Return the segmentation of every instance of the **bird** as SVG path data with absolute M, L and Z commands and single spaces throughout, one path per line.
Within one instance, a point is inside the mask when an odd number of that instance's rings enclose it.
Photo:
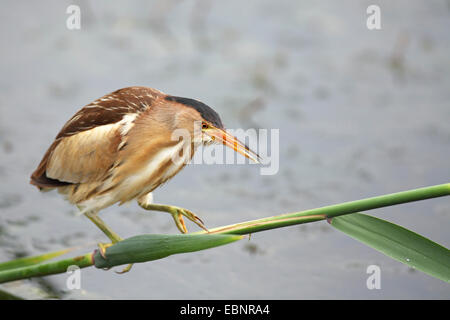
M 136 199 L 139 205 L 146 210 L 161 211 L 171 214 L 177 227 L 181 233 L 188 233 L 183 217 L 195 223 L 201 228 L 208 231 L 201 219 L 191 211 L 180 207 L 153 203 L 152 192 L 177 174 L 192 158 L 198 146 L 216 143 L 223 144 L 255 162 L 260 162 L 260 156 L 235 137 L 227 132 L 218 113 L 204 103 L 194 99 L 173 96 L 153 88 L 140 86 L 132 86 L 109 93 L 83 107 L 70 118 L 58 133 L 31 177 L 30 183 L 43 191 L 57 190 L 72 204 L 77 206 L 82 214 L 91 220 L 112 242 L 107 244 L 98 243 L 103 256 L 107 247 L 124 240 L 99 217 L 99 211 L 117 203 L 122 204 Z M 183 133 L 174 136 L 174 132 Z

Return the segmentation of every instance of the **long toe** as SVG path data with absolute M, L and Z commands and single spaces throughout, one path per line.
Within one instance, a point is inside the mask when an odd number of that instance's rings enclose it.
M 134 264 L 129 264 L 121 271 L 114 271 L 118 274 L 122 274 L 126 273 L 130 271 L 133 265 Z
M 178 212 L 172 213 L 172 216 L 177 227 L 181 233 L 186 233 L 188 232 L 182 215 L 181 213 L 177 211 Z
M 99 252 L 104 259 L 108 259 L 106 257 L 106 249 L 114 244 L 112 243 L 99 243 L 97 244 L 99 251 Z
M 181 233 L 187 233 L 187 231 L 183 216 L 195 223 L 201 228 L 207 232 L 209 232 L 207 228 L 204 225 L 202 220 L 192 212 L 186 209 L 175 206 L 169 205 L 156 204 L 150 203 L 151 204 L 146 204 L 141 201 L 140 203 L 141 207 L 147 210 L 152 210 L 166 212 L 172 215 L 174 220 L 177 227 Z
M 207 232 L 209 232 L 207 228 L 205 227 L 203 222 L 199 217 L 189 210 L 180 208 L 181 214 L 183 215 L 190 220 L 195 223 L 200 227 Z

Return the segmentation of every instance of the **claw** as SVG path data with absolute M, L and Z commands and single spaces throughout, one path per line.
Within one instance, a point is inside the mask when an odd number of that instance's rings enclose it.
M 108 259 L 106 257 L 106 249 L 114 244 L 110 243 L 98 243 L 99 252 L 104 259 Z
M 203 222 L 200 218 L 190 211 L 186 210 L 185 210 L 189 215 L 190 216 L 185 216 L 189 219 L 195 223 L 201 228 L 207 232 L 209 233 L 209 230 L 205 227 Z
M 209 231 L 204 225 L 203 221 L 197 216 L 189 210 L 174 206 L 157 204 L 152 204 L 154 203 L 147 204 L 141 201 L 138 201 L 139 205 L 143 208 L 147 210 L 163 211 L 171 214 L 174 220 L 177 227 L 181 233 L 187 233 L 187 229 L 183 217 L 184 216 L 196 224 L 205 231 L 209 233 Z
M 183 217 L 184 216 L 190 220 L 195 223 L 201 228 L 207 232 L 209 232 L 209 231 L 204 225 L 202 220 L 192 212 L 186 209 L 178 208 L 175 207 L 173 212 L 172 213 L 173 216 L 176 224 L 179 230 L 183 233 L 187 233 L 187 231 Z
M 182 215 L 178 212 L 176 212 L 172 214 L 174 220 L 177 227 L 180 231 L 182 233 L 186 233 L 188 232 Z
M 134 264 L 129 264 L 121 271 L 114 271 L 118 274 L 122 274 L 126 273 L 130 271 L 133 265 Z
M 111 246 L 115 244 L 113 243 L 98 243 L 99 252 L 102 257 L 106 260 L 107 259 L 106 254 L 106 249 Z M 130 271 L 133 265 L 134 264 L 129 264 L 121 271 L 115 271 L 116 273 L 121 274 L 125 273 Z M 104 268 L 104 270 L 108 270 L 111 268 Z

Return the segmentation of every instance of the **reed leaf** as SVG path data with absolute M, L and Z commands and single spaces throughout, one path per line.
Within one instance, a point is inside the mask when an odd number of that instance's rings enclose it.
M 0 271 L 4 271 L 10 269 L 20 268 L 37 264 L 41 263 L 67 253 L 75 249 L 76 248 L 69 248 L 61 250 L 30 257 L 25 257 L 1 263 L 0 264 Z
M 398 261 L 446 282 L 450 282 L 450 251 L 446 248 L 418 234 L 390 222 L 377 218 L 368 215 L 356 213 L 351 215 L 333 218 L 330 223 L 335 228 L 345 233 L 351 237 L 369 246 Z

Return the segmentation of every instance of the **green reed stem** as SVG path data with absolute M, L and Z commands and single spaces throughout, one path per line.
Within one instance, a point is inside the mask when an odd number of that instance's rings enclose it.
M 0 272 L 0 283 L 2 283 L 22 279 L 44 276 L 55 274 L 64 273 L 66 272 L 69 266 L 74 265 L 78 266 L 79 268 L 83 268 L 88 267 L 93 265 L 93 253 L 89 253 L 84 255 L 44 264 L 40 264 L 13 269 L 9 269 L 5 271 Z
M 380 196 L 307 210 L 294 213 L 290 213 L 249 221 L 231 225 L 214 228 L 209 230 L 211 234 L 234 234 L 241 235 L 293 225 L 313 222 L 327 219 L 343 215 L 389 206 L 411 202 L 450 195 L 450 183 L 411 190 Z M 45 264 L 34 265 L 15 269 L 9 269 L 5 271 L 0 271 L 0 283 L 21 279 L 60 273 L 64 273 L 70 265 L 76 265 L 82 268 L 92 266 L 94 263 L 93 259 L 94 253 L 90 253 L 83 256 L 67 259 Z M 136 254 L 133 251 L 133 246 L 127 245 L 123 254 L 129 256 L 132 263 L 134 255 L 141 255 L 142 253 L 142 248 L 136 248 Z M 199 234 L 206 233 L 205 230 L 190 234 Z M 117 256 L 121 252 L 115 252 Z M 121 264 L 127 262 L 121 261 Z
M 450 183 L 416 189 L 374 197 L 317 208 L 294 213 L 290 213 L 269 217 L 211 229 L 209 230 L 211 233 L 242 234 L 247 234 L 293 225 L 318 221 L 343 215 L 348 214 L 411 202 L 450 195 Z M 205 233 L 205 231 L 200 231 L 199 233 Z

